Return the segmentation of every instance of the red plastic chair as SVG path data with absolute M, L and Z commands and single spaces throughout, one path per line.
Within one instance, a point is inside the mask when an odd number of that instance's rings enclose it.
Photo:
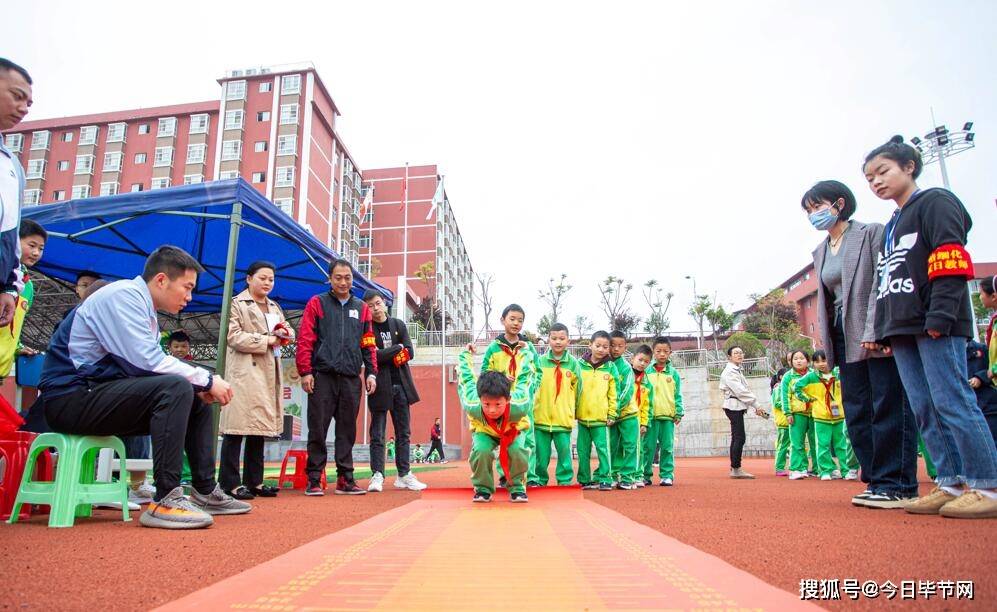
M 307 459 L 307 450 L 301 449 L 288 449 L 283 459 L 280 474 L 278 481 L 278 488 L 283 489 L 286 482 L 291 484 L 293 490 L 305 490 L 308 485 L 308 479 L 306 471 Z M 320 479 L 321 485 L 323 489 L 327 488 L 327 479 L 325 471 L 323 469 Z M 294 458 L 294 472 L 291 474 L 287 474 L 288 460 Z
M 0 479 L 0 520 L 4 521 L 8 519 L 17 496 L 31 444 L 38 434 L 29 432 L 15 431 L 0 435 L 0 454 L 5 462 L 5 468 Z M 54 481 L 54 459 L 47 449 L 37 460 L 34 481 Z M 18 520 L 26 520 L 30 516 L 31 504 L 25 504 L 18 515 Z

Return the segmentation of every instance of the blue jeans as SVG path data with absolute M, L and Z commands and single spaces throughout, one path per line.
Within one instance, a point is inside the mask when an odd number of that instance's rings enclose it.
M 997 450 L 984 417 L 976 404 L 975 397 L 968 383 L 966 356 L 967 338 L 949 336 L 933 339 L 925 335 L 892 337 L 891 343 L 898 367 L 913 411 L 926 447 L 936 465 L 938 476 L 935 482 L 942 486 L 956 486 L 965 484 L 972 488 L 985 489 L 997 488 Z

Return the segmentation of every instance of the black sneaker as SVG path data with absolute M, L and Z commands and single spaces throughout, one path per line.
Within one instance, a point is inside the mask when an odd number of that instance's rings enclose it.
M 305 496 L 324 496 L 324 490 L 318 481 L 310 481 L 305 491 Z
M 513 503 L 528 503 L 528 497 L 525 492 L 514 492 L 510 494 L 510 501 Z
M 481 491 L 476 491 L 472 499 L 472 502 L 479 503 L 487 503 L 491 501 L 491 494 L 487 492 Z
M 599 485 L 600 484 L 592 482 L 594 483 L 585 483 L 581 485 L 581 489 L 584 490 L 597 490 L 599 489 Z
M 871 489 L 867 489 L 861 493 L 856 495 L 852 498 L 851 503 L 856 506 L 860 506 L 864 507 L 866 499 L 874 494 Z
M 225 492 L 230 496 L 238 500 L 250 500 L 255 499 L 256 496 L 245 486 L 240 486 L 235 489 L 231 491 Z
M 339 478 L 334 492 L 337 495 L 364 495 L 367 493 L 366 489 L 361 488 L 356 484 L 354 480 L 348 480 L 344 478 Z
M 499 480 L 498 486 L 501 488 L 507 488 L 507 481 L 506 477 L 502 476 Z
M 902 497 L 898 495 L 879 493 L 874 493 L 866 497 L 863 504 L 865 507 L 879 509 L 903 509 L 911 502 L 917 499 L 916 497 Z
M 613 486 L 612 484 L 607 482 L 603 482 L 598 485 L 598 490 L 601 491 L 609 491 L 613 490 Z
M 643 482 L 645 486 L 651 486 L 652 484 L 652 480 L 648 479 L 643 479 Z

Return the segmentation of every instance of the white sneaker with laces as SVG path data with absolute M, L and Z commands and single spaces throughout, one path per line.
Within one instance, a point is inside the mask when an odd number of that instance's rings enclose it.
M 841 471 L 837 469 L 833 470 L 831 475 L 832 479 L 841 479 L 842 477 Z
M 394 482 L 394 487 L 398 489 L 404 489 L 416 491 L 421 491 L 429 486 L 421 482 L 411 472 L 400 478 L 396 478 Z
M 808 473 L 805 471 L 791 471 L 788 477 L 789 480 L 795 480 L 804 479 L 808 478 Z
M 853 481 L 858 480 L 859 476 L 858 477 L 858 472 L 855 470 L 849 470 L 845 476 L 844 475 L 844 480 L 851 481 Z
M 382 473 L 378 472 L 374 472 L 370 480 L 367 488 L 368 492 L 382 492 L 384 479 Z
M 151 499 L 155 496 L 156 492 L 156 488 L 151 483 L 147 482 L 143 482 L 137 489 L 139 493 Z
M 820 476 L 820 480 L 823 481 L 830 481 L 834 478 L 829 474 L 825 474 Z

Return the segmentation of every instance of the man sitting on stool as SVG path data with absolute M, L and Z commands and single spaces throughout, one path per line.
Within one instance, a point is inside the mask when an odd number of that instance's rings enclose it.
M 227 381 L 162 353 L 156 310 L 176 314 L 188 304 L 202 266 L 183 250 L 172 246 L 163 246 L 148 256 L 142 276 L 109 284 L 73 310 L 57 328 L 48 348 L 39 388 L 45 400 L 45 415 L 53 431 L 74 435 L 121 436 L 152 434 L 155 498 L 139 519 L 143 526 L 176 529 L 210 527 L 213 514 L 244 514 L 252 507 L 223 493 L 215 480 L 212 409 L 197 396 L 226 405 L 234 394 Z M 187 500 L 180 485 L 181 455 L 185 449 L 192 468 L 194 493 Z

